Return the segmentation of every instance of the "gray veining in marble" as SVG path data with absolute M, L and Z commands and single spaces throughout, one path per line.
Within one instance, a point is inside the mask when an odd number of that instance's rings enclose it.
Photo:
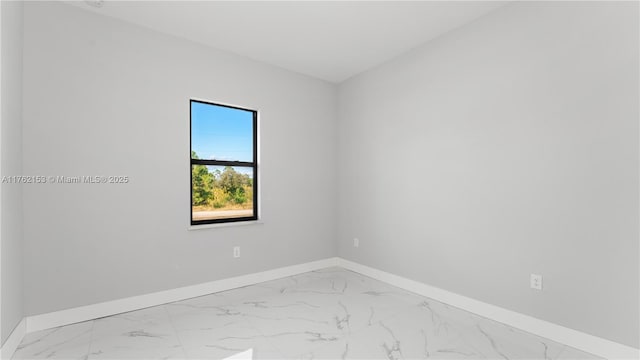
M 321 270 L 150 308 L 29 334 L 24 339 L 12 359 L 222 359 L 252 350 L 253 359 L 433 359 L 551 359 L 598 359 L 591 355 L 403 290 L 356 273 L 338 268 L 329 268 Z

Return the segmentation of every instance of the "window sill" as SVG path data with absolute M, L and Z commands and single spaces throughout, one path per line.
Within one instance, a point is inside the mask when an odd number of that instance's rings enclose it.
M 253 220 L 249 221 L 242 221 L 222 223 L 211 224 L 197 225 L 190 225 L 188 228 L 189 231 L 208 229 L 216 228 L 231 227 L 245 226 L 256 225 L 260 225 L 265 224 L 260 220 Z

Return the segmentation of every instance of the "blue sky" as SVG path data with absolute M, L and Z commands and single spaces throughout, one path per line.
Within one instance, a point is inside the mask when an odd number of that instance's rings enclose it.
M 253 161 L 253 112 L 202 103 L 191 102 L 191 126 L 192 132 L 191 136 L 192 150 L 196 152 L 200 159 L 232 160 L 239 161 Z

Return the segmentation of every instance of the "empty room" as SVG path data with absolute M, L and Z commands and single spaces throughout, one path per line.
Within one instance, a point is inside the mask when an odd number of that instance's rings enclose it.
M 640 359 L 640 5 L 639 1 L 238 1 L 0 0 L 0 358 L 5 360 L 234 359 Z

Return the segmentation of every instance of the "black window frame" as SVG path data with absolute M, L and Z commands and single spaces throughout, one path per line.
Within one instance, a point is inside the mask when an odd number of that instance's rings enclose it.
M 194 99 L 190 99 L 189 106 L 190 119 L 189 124 L 190 149 L 189 153 L 190 163 L 189 169 L 190 177 L 190 221 L 192 226 L 212 224 L 228 223 L 248 221 L 258 221 L 258 125 L 258 111 L 252 109 L 200 100 Z M 253 116 L 253 162 L 239 161 L 214 160 L 200 159 L 193 159 L 191 155 L 192 147 L 192 111 L 193 103 L 197 103 L 251 112 Z M 193 165 L 202 165 L 244 167 L 253 169 L 253 215 L 248 217 L 240 217 L 213 219 L 197 220 L 193 220 Z

